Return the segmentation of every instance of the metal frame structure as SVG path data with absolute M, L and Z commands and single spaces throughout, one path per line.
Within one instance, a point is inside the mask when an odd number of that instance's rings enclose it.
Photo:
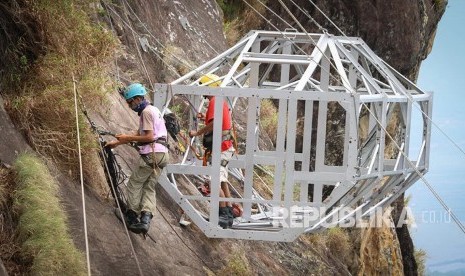
M 340 37 L 327 34 L 311 34 L 291 32 L 252 31 L 233 47 L 170 84 L 156 84 L 154 102 L 160 108 L 168 107 L 172 96 L 182 95 L 201 109 L 204 103 L 203 95 L 216 95 L 215 121 L 221 121 L 222 98 L 228 101 L 233 112 L 246 112 L 247 122 L 245 126 L 244 148 L 229 164 L 230 171 L 243 185 L 241 191 L 236 191 L 236 197 L 227 201 L 242 203 L 244 210 L 243 217 L 236 220 L 231 230 L 218 227 L 218 208 L 220 200 L 219 185 L 211 185 L 211 196 L 203 197 L 196 190 L 180 186 L 176 180 L 182 177 L 188 181 L 209 177 L 212 183 L 219 183 L 220 139 L 213 140 L 212 166 L 203 166 L 188 150 L 181 163 L 168 165 L 164 170 L 159 182 L 192 220 L 208 237 L 279 241 L 293 241 L 299 234 L 318 231 L 329 225 L 338 225 L 358 213 L 368 217 L 376 207 L 386 207 L 425 173 L 428 167 L 432 106 L 432 94 L 426 93 L 383 61 L 359 38 Z M 260 129 L 260 110 L 264 100 L 271 99 L 277 104 L 276 144 L 272 150 L 259 149 Z M 265 165 L 273 174 L 272 196 L 261 195 L 256 188 L 254 169 Z M 417 154 L 409 154 L 412 114 L 416 109 L 422 114 L 421 147 Z M 199 78 L 205 73 L 213 73 L 221 77 L 222 83 L 217 89 L 199 85 Z M 341 144 L 335 149 L 328 148 L 327 141 L 334 133 L 334 125 Z M 301 150 L 296 148 L 296 132 L 301 133 L 303 141 Z M 329 154 L 336 151 L 341 162 L 328 162 Z M 214 137 L 221 137 L 221 125 L 214 124 Z M 390 135 L 386 131 L 395 116 L 397 123 Z M 339 211 L 348 206 L 354 211 L 340 216 Z M 246 111 L 237 111 L 238 100 L 246 106 Z M 393 149 L 385 145 L 392 143 L 399 146 Z M 333 118 L 335 109 L 338 113 L 338 121 Z M 196 116 L 191 109 L 191 118 Z M 191 120 L 192 129 L 196 122 Z

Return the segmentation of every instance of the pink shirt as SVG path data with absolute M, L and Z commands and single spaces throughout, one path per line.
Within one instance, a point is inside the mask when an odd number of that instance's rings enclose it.
M 146 130 L 153 130 L 153 135 L 154 140 L 159 139 L 157 138 L 163 137 L 167 138 L 167 131 L 165 126 L 165 122 L 163 118 L 159 109 L 152 105 L 147 105 L 143 111 L 140 117 L 139 126 L 139 135 L 144 135 Z M 168 149 L 164 146 L 158 143 L 151 143 L 146 145 L 140 146 L 139 153 L 142 154 L 147 154 L 153 152 L 153 148 L 155 152 L 168 152 Z

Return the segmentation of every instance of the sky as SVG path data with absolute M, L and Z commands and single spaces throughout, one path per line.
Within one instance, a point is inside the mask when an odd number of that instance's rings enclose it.
M 432 91 L 434 95 L 432 120 L 439 128 L 433 127 L 431 136 L 430 167 L 429 172 L 425 175 L 426 179 L 461 222 L 465 225 L 465 94 L 465 86 L 463 81 L 465 77 L 465 32 L 465 0 L 449 0 L 446 11 L 439 24 L 432 51 L 426 60 L 422 63 L 417 84 L 424 91 Z M 409 204 L 415 217 L 416 225 L 411 230 L 416 248 L 425 250 L 428 255 L 426 265 L 430 275 L 437 271 L 451 275 L 454 270 L 461 270 L 460 274 L 465 275 L 465 235 L 454 222 L 423 182 L 419 180 L 406 193 L 412 197 Z

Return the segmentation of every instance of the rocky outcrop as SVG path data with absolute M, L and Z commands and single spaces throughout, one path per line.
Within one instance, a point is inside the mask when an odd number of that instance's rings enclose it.
M 361 0 L 356 1 L 331 0 L 327 1 L 288 0 L 283 1 L 308 32 L 321 32 L 320 28 L 313 22 L 316 22 L 330 33 L 336 35 L 342 35 L 336 28 L 311 2 L 315 3 L 322 12 L 343 31 L 345 35 L 360 37 L 384 60 L 401 73 L 407 76 L 412 80 L 416 79 L 421 62 L 430 52 L 438 23 L 444 12 L 447 5 L 447 0 L 429 1 L 425 0 L 409 1 L 398 0 L 386 1 Z M 269 6 L 298 30 L 302 31 L 278 1 L 270 1 Z M 289 28 L 284 23 L 269 12 L 268 16 L 279 29 Z M 265 24 L 264 28 L 273 29 L 269 25 Z M 300 8 L 296 7 L 292 2 L 296 3 Z M 308 12 L 308 17 L 305 12 Z
M 214 1 L 209 0 L 197 1 L 121 1 L 113 1 L 114 5 L 103 5 L 110 15 L 112 26 L 117 36 L 126 50 L 118 59 L 119 68 L 123 72 L 131 71 L 137 75 L 131 76 L 132 81 L 136 78 L 150 84 L 157 82 L 169 82 L 186 73 L 202 63 L 207 61 L 226 49 L 227 47 L 223 31 L 222 12 Z
M 361 232 L 360 257 L 360 264 L 357 275 L 403 275 L 403 265 L 402 258 L 395 230 L 389 227 L 374 227 L 372 228 L 364 228 Z

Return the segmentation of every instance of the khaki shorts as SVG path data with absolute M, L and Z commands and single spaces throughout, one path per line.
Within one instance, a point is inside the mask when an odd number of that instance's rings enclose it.
M 234 147 L 231 147 L 227 150 L 222 152 L 220 156 L 221 161 L 225 161 L 229 162 L 235 152 L 235 151 Z M 220 166 L 220 182 L 225 182 L 229 183 L 228 178 L 228 165 L 224 166 Z

